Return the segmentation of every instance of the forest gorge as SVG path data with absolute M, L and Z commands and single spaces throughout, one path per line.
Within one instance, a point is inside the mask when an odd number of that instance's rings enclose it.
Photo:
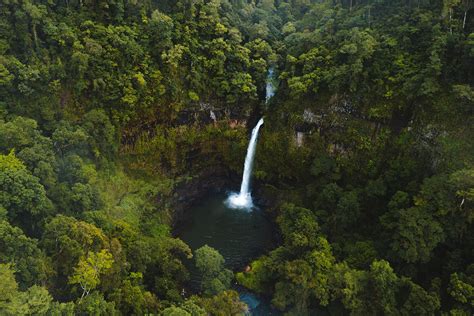
M 275 310 L 287 315 L 474 315 L 474 0 L 7 0 L 0 0 L 0 315 L 242 315 L 248 310 L 231 284 L 236 283 L 268 299 Z M 246 272 L 227 269 L 221 254 L 208 245 L 194 251 L 173 233 L 195 198 L 219 183 L 236 184 L 240 179 L 250 130 L 263 115 L 266 119 L 258 142 L 253 185 L 276 232 L 273 249 L 254 258 Z M 189 274 L 185 262 L 194 263 L 202 277 L 201 291 L 186 290 Z M 272 68 L 276 94 L 265 103 L 266 77 Z M 182 191 L 194 191 L 193 196 L 183 196 Z

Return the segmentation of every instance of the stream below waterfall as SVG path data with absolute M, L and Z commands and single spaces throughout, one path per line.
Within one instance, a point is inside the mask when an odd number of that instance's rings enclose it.
M 191 247 L 193 251 L 207 244 L 220 252 L 224 258 L 226 267 L 234 271 L 242 271 L 252 260 L 269 251 L 274 247 L 272 224 L 264 215 L 262 210 L 257 208 L 252 211 L 237 209 L 231 209 L 226 206 L 225 201 L 227 196 L 223 194 L 210 194 L 188 211 L 189 216 L 179 229 L 178 236 Z M 242 300 L 249 306 L 251 315 L 278 315 L 270 306 L 270 302 L 236 285 L 234 289 L 238 291 Z M 194 261 L 190 260 L 187 264 L 191 277 L 190 286 L 193 291 L 199 291 L 199 275 L 194 265 Z

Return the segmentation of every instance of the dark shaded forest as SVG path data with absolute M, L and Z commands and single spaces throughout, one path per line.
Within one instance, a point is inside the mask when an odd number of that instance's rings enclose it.
M 0 0 L 0 315 L 244 315 L 246 308 L 230 285 L 235 282 L 269 299 L 276 309 L 288 315 L 473 315 L 474 303 L 474 0 L 87 0 Z M 249 132 L 261 116 L 265 117 L 255 162 L 254 185 L 278 235 L 276 248 L 252 261 L 247 272 L 229 271 L 217 250 L 206 246 L 194 252 L 172 232 L 191 202 L 179 196 L 180 190 L 219 177 L 238 179 L 241 173 Z M 185 262 L 193 261 L 202 277 L 201 292 L 183 294 L 190 276 Z M 265 88 L 269 69 L 274 69 L 275 96 L 265 102 Z

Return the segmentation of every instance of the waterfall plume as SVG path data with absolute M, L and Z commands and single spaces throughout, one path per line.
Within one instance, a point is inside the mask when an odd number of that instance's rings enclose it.
M 256 150 L 257 140 L 260 128 L 264 122 L 263 118 L 261 118 L 253 129 L 247 151 L 247 153 L 244 165 L 244 169 L 240 191 L 239 193 L 232 193 L 227 200 L 227 205 L 232 208 L 246 209 L 250 209 L 253 207 L 253 203 L 250 190 L 250 181 L 253 165 L 254 158 Z

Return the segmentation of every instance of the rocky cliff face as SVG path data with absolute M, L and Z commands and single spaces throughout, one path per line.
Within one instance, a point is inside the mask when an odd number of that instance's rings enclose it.
M 174 189 L 172 206 L 174 213 L 173 224 L 175 226 L 186 217 L 186 211 L 202 197 L 212 192 L 224 192 L 233 188 L 237 188 L 240 180 L 237 175 L 233 174 L 227 167 L 220 165 L 213 168 L 204 170 L 191 178 L 178 182 Z

